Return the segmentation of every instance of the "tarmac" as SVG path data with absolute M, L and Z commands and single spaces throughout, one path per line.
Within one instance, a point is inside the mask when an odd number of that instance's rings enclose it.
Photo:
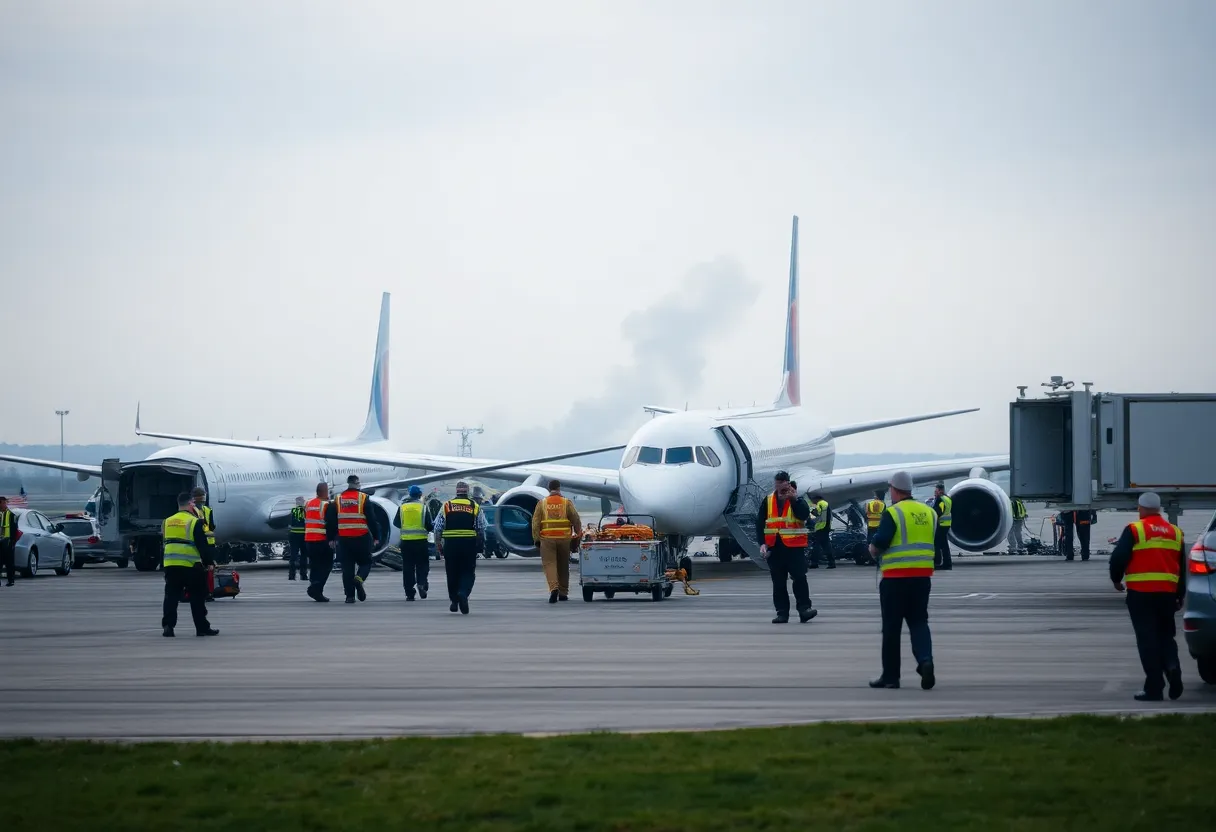
M 938 681 L 936 690 L 921 691 L 905 635 L 903 689 L 874 691 L 865 684 L 879 672 L 879 625 L 875 570 L 850 564 L 809 572 L 818 617 L 808 624 L 773 625 L 769 576 L 749 563 L 695 562 L 697 597 L 684 596 L 679 586 L 662 603 L 634 595 L 583 602 L 575 571 L 570 601 L 549 606 L 538 560 L 480 560 L 469 616 L 449 613 L 441 563 L 432 562 L 432 593 L 426 601 L 405 602 L 399 573 L 377 568 L 368 580 L 368 602 L 343 605 L 340 578 L 333 574 L 326 591 L 335 603 L 315 604 L 278 562 L 242 568 L 242 595 L 208 604 L 218 638 L 194 638 L 187 605 L 181 605 L 177 639 L 160 637 L 161 576 L 103 566 L 37 577 L 0 590 L 0 736 L 111 739 L 308 739 L 510 732 L 528 734 L 594 731 L 700 730 L 813 722 L 1215 710 L 1216 688 L 1203 686 L 1178 634 L 1187 691 L 1179 702 L 1140 704 L 1130 698 L 1143 682 L 1123 598 L 1110 587 L 1105 559 L 959 558 L 953 571 L 935 576 L 930 613 Z

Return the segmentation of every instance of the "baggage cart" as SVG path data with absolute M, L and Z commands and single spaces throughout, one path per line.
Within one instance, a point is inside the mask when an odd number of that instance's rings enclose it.
M 582 541 L 579 554 L 580 580 L 584 601 L 591 602 L 597 592 L 610 599 L 618 592 L 649 593 L 653 601 L 660 601 L 671 595 L 673 583 L 667 571 L 676 568 L 674 556 L 666 540 L 655 532 L 653 518 L 647 515 L 617 515 L 613 524 L 604 524 L 592 539 Z

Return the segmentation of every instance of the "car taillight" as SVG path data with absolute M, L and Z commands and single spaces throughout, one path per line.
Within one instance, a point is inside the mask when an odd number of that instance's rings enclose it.
M 20 539 L 23 533 L 20 529 L 16 529 L 13 535 L 13 539 L 14 543 Z
M 1199 541 L 1193 546 L 1189 556 L 1188 571 L 1191 574 L 1208 575 L 1216 573 L 1216 550 L 1207 548 L 1204 541 Z
M 94 545 L 98 544 L 102 541 L 96 536 L 90 536 L 87 540 L 87 544 Z

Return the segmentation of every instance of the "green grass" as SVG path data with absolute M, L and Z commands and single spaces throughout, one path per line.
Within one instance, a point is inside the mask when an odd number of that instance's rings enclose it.
M 1043 720 L 812 726 L 696 734 L 588 735 L 542 739 L 507 736 L 324 743 L 212 744 L 115 744 L 19 741 L 0 743 L 0 831 L 255 829 L 656 830 L 969 829 L 998 830 L 1213 828 L 1216 797 L 1206 756 L 1216 745 L 1216 715 L 1125 720 L 1089 717 Z

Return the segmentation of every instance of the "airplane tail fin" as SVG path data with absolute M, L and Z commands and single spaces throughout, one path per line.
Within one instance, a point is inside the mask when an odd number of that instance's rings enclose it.
M 792 229 L 788 301 L 782 388 L 775 404 L 777 408 L 786 408 L 801 405 L 800 390 L 799 338 L 798 321 L 798 218 L 795 214 L 792 223 Z
M 375 442 L 387 440 L 389 436 L 389 343 L 390 293 L 384 292 L 382 298 L 368 411 L 365 425 L 357 438 L 357 442 Z

